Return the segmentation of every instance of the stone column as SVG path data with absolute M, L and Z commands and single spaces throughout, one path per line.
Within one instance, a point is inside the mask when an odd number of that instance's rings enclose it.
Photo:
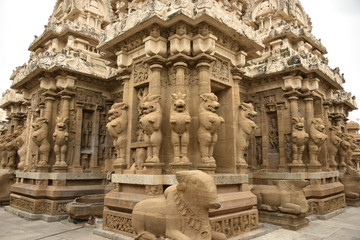
M 294 95 L 293 95 L 288 98 L 290 103 L 290 112 L 291 118 L 297 118 L 299 117 L 298 106 L 298 97 Z
M 159 64 L 152 64 L 151 66 L 150 64 L 151 76 L 149 84 L 149 95 L 160 94 L 161 94 L 161 71 L 163 68 L 163 66 Z
M 286 158 L 285 140 L 284 121 L 284 115 L 285 103 L 283 102 L 279 103 L 277 103 L 277 117 L 279 145 L 279 170 L 281 171 L 285 171 L 287 167 Z
M 199 95 L 203 94 L 204 93 L 210 93 L 211 91 L 210 72 L 209 73 L 210 68 L 210 64 L 206 62 L 203 61 L 196 65 L 197 70 L 198 68 L 199 74 Z
M 185 71 L 187 67 L 187 64 L 184 62 L 178 62 L 174 64 L 174 66 L 176 73 L 176 91 L 178 92 L 185 93 Z
M 305 120 L 306 126 L 305 124 L 306 130 L 306 132 L 309 132 L 310 127 L 312 119 L 314 118 L 314 112 L 313 101 L 313 97 L 311 96 L 306 96 L 305 100 L 304 98 L 305 104 Z
M 74 172 L 82 172 L 81 161 L 80 163 L 81 151 L 81 134 L 82 126 L 83 110 L 84 104 L 82 103 L 77 103 L 76 106 L 76 123 L 75 130 L 76 128 L 75 137 L 75 143 L 74 156 L 72 170 Z
M 90 162 L 90 166 L 91 172 L 100 172 L 101 170 L 99 166 L 98 165 L 98 160 L 97 162 L 98 156 L 99 139 L 99 135 L 100 115 L 100 108 L 97 108 L 93 115 L 92 133 L 91 140 L 93 141 L 91 145 L 92 147 L 92 152 Z

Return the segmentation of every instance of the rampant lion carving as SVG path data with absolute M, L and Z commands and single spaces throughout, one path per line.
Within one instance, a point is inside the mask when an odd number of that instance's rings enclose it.
M 48 135 L 48 119 L 44 117 L 38 117 L 40 118 L 36 118 L 32 124 L 33 131 L 32 136 L 31 135 L 33 141 L 38 147 L 38 153 L 37 164 L 41 166 L 44 166 L 48 164 L 50 149 L 50 144 L 47 137 Z
M 126 155 L 126 144 L 127 136 L 126 138 L 127 131 L 126 133 L 128 121 L 127 109 L 128 105 L 126 103 L 120 102 L 121 103 L 116 103 L 112 105 L 111 109 L 109 111 L 109 117 L 108 119 L 109 121 L 106 126 L 109 133 L 113 139 L 113 144 L 116 150 L 117 158 L 115 164 L 121 164 L 126 163 L 125 157 Z
M 236 136 L 237 158 L 237 163 L 247 164 L 244 158 L 245 151 L 247 150 L 251 136 L 254 134 L 256 126 L 255 122 L 252 120 L 257 114 L 257 113 L 254 109 L 253 105 L 250 103 L 242 103 L 239 105 L 238 124 L 238 133 Z
M 146 162 L 153 163 L 160 163 L 159 155 L 162 139 L 161 127 L 162 119 L 162 112 L 161 107 L 159 102 L 161 98 L 161 96 L 157 94 L 153 95 L 148 95 L 144 97 L 142 103 L 141 108 L 144 114 L 140 117 L 140 124 L 145 133 L 144 139 L 148 146 L 147 157 Z
M 329 136 L 329 140 L 328 150 L 330 162 L 330 166 L 337 166 L 336 157 L 336 156 L 338 152 L 342 141 L 341 136 L 342 138 L 342 134 L 338 127 L 333 126 L 329 128 L 330 133 Z
M 216 186 L 211 176 L 199 170 L 191 171 L 180 171 L 175 174 L 179 184 L 168 187 L 163 196 L 144 200 L 135 205 L 132 214 L 132 223 L 136 240 L 157 239 L 165 239 L 208 240 L 225 240 L 227 236 L 218 232 L 212 231 L 209 219 L 209 209 L 217 209 L 221 206 L 217 197 Z
M 189 135 L 188 131 L 191 120 L 190 115 L 186 107 L 185 98 L 186 100 L 186 94 L 179 93 L 175 93 L 171 95 L 173 104 L 171 108 L 170 121 L 172 131 L 171 138 L 174 150 L 174 158 L 173 163 L 188 163 L 189 161 L 187 156 L 187 152 L 189 141 Z
M 279 211 L 283 213 L 296 214 L 305 214 L 308 209 L 308 205 L 302 188 L 306 187 L 310 183 L 305 180 L 278 180 L 275 185 L 257 185 L 253 187 L 251 191 L 257 196 L 258 200 L 258 209 L 272 212 Z
M 57 117 L 56 126 L 56 128 L 53 135 L 54 143 L 54 151 L 56 156 L 56 160 L 55 165 L 58 166 L 67 166 L 66 160 L 67 144 L 69 136 L 69 134 L 67 130 L 68 118 L 62 117 Z
M 292 163 L 295 164 L 302 164 L 303 153 L 305 148 L 305 144 L 306 144 L 309 138 L 309 134 L 306 133 L 304 129 L 304 118 L 292 118 L 293 127 L 292 132 L 292 151 L 293 159 Z
M 199 109 L 199 120 L 198 139 L 201 156 L 202 163 L 215 163 L 215 159 L 213 157 L 213 153 L 214 147 L 217 141 L 217 133 L 219 129 L 221 124 L 224 123 L 224 119 L 220 116 L 215 113 L 220 106 L 217 96 L 213 93 L 205 93 L 200 95 L 201 101 Z
M 309 133 L 310 137 L 308 145 L 309 145 L 310 163 L 310 164 L 319 165 L 321 164 L 318 160 L 318 154 L 319 156 L 321 146 L 326 142 L 327 136 L 324 132 L 325 130 L 325 126 L 323 120 L 320 118 L 314 118 L 311 122 Z

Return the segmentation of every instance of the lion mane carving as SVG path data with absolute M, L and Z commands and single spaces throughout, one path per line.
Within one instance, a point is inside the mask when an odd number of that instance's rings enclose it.
M 198 139 L 201 156 L 202 163 L 215 163 L 215 159 L 213 157 L 213 153 L 214 147 L 217 141 L 217 133 L 219 129 L 221 124 L 224 123 L 224 119 L 220 116 L 215 113 L 220 106 L 217 96 L 213 93 L 205 93 L 200 95 L 201 101 L 199 109 L 199 120 Z
M 239 105 L 238 126 L 238 134 L 236 135 L 237 157 L 237 163 L 247 164 L 244 158 L 245 151 L 247 150 L 251 136 L 254 134 L 256 126 L 255 122 L 252 120 L 257 114 L 257 113 L 254 109 L 253 105 L 250 103 L 242 103 Z
M 284 213 L 293 214 L 297 215 L 306 213 L 308 209 L 308 205 L 302 188 L 306 187 L 310 183 L 305 180 L 278 180 L 275 185 L 270 186 L 268 185 L 257 185 L 253 187 L 251 191 L 257 196 L 258 202 L 258 209 L 272 212 L 277 211 Z
M 320 150 L 321 146 L 324 144 L 327 139 L 327 135 L 324 133 L 325 129 L 324 121 L 320 118 L 314 118 L 311 122 L 309 133 L 310 137 L 308 145 L 309 145 L 310 163 L 311 164 L 320 165 L 320 162 L 318 161 L 318 157 Z
M 342 134 L 338 127 L 333 126 L 329 128 L 330 133 L 329 136 L 329 143 L 328 148 L 330 163 L 331 166 L 337 166 L 336 157 L 336 156 L 338 152 L 342 141 L 341 136 L 342 138 Z
M 295 164 L 301 164 L 303 163 L 302 159 L 305 146 L 309 138 L 309 134 L 306 133 L 304 129 L 304 118 L 292 118 L 293 127 L 292 132 L 292 151 L 293 159 L 292 163 Z
M 67 130 L 68 122 L 68 118 L 66 117 L 57 117 L 56 126 L 56 128 L 53 135 L 54 143 L 54 153 L 55 151 L 56 160 L 55 165 L 58 166 L 67 166 L 66 160 L 67 144 L 69 136 L 69 134 Z
M 106 126 L 108 131 L 110 135 L 113 139 L 113 144 L 116 150 L 117 159 L 116 160 L 115 164 L 122 164 L 126 162 L 125 158 L 126 154 L 126 133 L 128 121 L 128 116 L 127 111 L 128 105 L 125 103 L 122 102 L 113 104 L 108 113 L 109 115 L 108 119 L 109 121 Z
M 162 119 L 162 112 L 161 108 L 160 103 L 161 96 L 157 94 L 153 95 L 148 95 L 144 97 L 142 102 L 141 107 L 143 114 L 140 119 L 140 124 L 145 133 L 144 140 L 148 145 L 146 162 L 151 163 L 160 163 L 159 155 L 162 139 L 161 127 Z
M 187 156 L 187 152 L 189 141 L 189 133 L 188 131 L 191 120 L 190 115 L 187 109 L 185 100 L 187 96 L 179 92 L 180 93 L 175 93 L 171 95 L 173 104 L 171 110 L 170 118 L 171 130 L 172 128 L 171 138 L 174 150 L 174 158 L 173 163 L 188 163 L 189 161 Z
M 132 224 L 136 235 L 135 239 L 139 240 L 154 239 L 161 239 L 165 237 L 172 239 L 201 240 L 222 240 L 227 238 L 224 234 L 212 231 L 209 220 L 209 209 L 217 209 L 221 206 L 217 197 L 216 186 L 211 176 L 199 170 L 191 171 L 180 171 L 175 174 L 178 181 L 178 185 L 173 185 L 167 188 L 163 196 L 144 200 L 135 205 L 132 214 Z
M 41 166 L 44 166 L 48 164 L 50 148 L 50 144 L 47 138 L 48 134 L 48 119 L 44 117 L 38 117 L 40 118 L 36 118 L 32 124 L 33 131 L 32 136 L 31 135 L 33 141 L 38 147 L 38 155 L 37 164 Z

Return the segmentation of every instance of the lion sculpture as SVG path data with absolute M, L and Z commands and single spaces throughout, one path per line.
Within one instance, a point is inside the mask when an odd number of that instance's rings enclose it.
M 328 152 L 329 154 L 330 166 L 337 167 L 336 156 L 338 152 L 342 141 L 341 136 L 342 138 L 342 134 L 338 127 L 333 126 L 329 128 L 330 133 L 329 136 Z
M 318 156 L 320 152 L 321 147 L 325 142 L 327 140 L 327 136 L 324 132 L 325 130 L 325 126 L 323 120 L 320 118 L 314 118 L 311 122 L 309 133 L 310 137 L 308 144 L 309 145 L 310 163 L 310 164 L 319 165 L 321 164 L 318 160 Z
M 111 108 L 108 113 L 109 115 L 108 122 L 106 126 L 109 133 L 113 139 L 113 144 L 116 150 L 117 158 L 115 164 L 120 164 L 126 162 L 125 158 L 126 154 L 127 128 L 128 120 L 128 116 L 127 111 L 128 105 L 125 103 L 122 102 L 113 104 Z
M 56 126 L 56 128 L 53 135 L 54 143 L 54 150 L 56 158 L 55 166 L 67 166 L 66 160 L 67 146 L 69 135 L 67 128 L 68 124 L 68 118 L 64 117 L 57 117 Z
M 351 152 L 351 146 L 350 139 L 350 135 L 344 134 L 342 134 L 342 140 L 340 144 L 339 153 L 339 157 L 340 161 L 339 166 L 344 167 L 348 166 L 347 165 L 347 159 L 349 155 L 349 152 Z
M 293 127 L 292 132 L 292 151 L 293 159 L 292 163 L 295 164 L 303 164 L 302 157 L 303 159 L 303 153 L 305 148 L 305 144 L 306 144 L 309 138 L 309 134 L 306 133 L 304 129 L 304 118 L 292 118 Z
M 174 158 L 173 163 L 188 163 L 189 161 L 187 156 L 187 152 L 189 141 L 189 133 L 188 131 L 191 120 L 190 115 L 186 107 L 185 98 L 186 100 L 186 94 L 179 93 L 175 93 L 171 95 L 173 104 L 171 109 L 170 118 L 171 130 L 172 128 L 171 138 L 174 150 Z
M 26 166 L 25 167 L 26 163 L 27 145 L 25 144 L 28 134 L 27 128 L 23 128 L 22 131 L 22 133 L 14 140 L 14 144 L 18 150 L 17 149 L 17 153 L 19 156 L 20 160 L 17 167 L 18 167 L 19 170 L 24 170 Z
M 168 238 L 173 239 L 196 240 L 218 240 L 227 239 L 224 234 L 212 231 L 209 220 L 209 209 L 217 209 L 221 206 L 217 197 L 216 186 L 211 176 L 199 170 L 191 171 L 180 171 L 175 174 L 179 184 L 168 187 L 163 196 L 144 200 L 135 205 L 132 214 L 132 224 L 137 240 L 156 239 Z
M 258 209 L 273 212 L 279 211 L 283 213 L 299 215 L 300 214 L 305 214 L 308 209 L 308 205 L 304 193 L 302 189 L 307 186 L 309 182 L 305 180 L 278 180 L 275 185 L 255 185 L 251 191 L 257 196 L 258 202 Z
M 237 158 L 237 163 L 247 164 L 244 158 L 245 151 L 247 150 L 251 136 L 253 135 L 255 131 L 256 125 L 253 119 L 257 114 L 257 113 L 254 109 L 253 105 L 250 103 L 241 103 L 239 107 L 238 122 L 238 133 L 236 136 Z
M 354 167 L 354 165 L 352 161 L 353 152 L 358 148 L 357 141 L 355 137 L 351 135 L 348 135 L 349 143 L 350 143 L 350 147 L 347 152 L 346 159 L 346 164 L 349 166 Z
M 7 158 L 6 141 L 6 135 L 2 135 L 4 136 L 1 136 L 0 141 L 0 150 L 1 164 L 1 168 L 5 169 L 7 164 Z
M 161 127 L 162 119 L 162 110 L 160 104 L 161 95 L 156 94 L 154 95 L 148 95 L 143 98 L 142 102 L 141 107 L 143 114 L 140 119 L 140 124 L 145 133 L 144 140 L 148 145 L 146 162 L 151 163 L 160 163 L 159 155 L 162 139 Z
M 15 167 L 16 161 L 17 152 L 17 148 L 14 142 L 14 140 L 18 137 L 17 134 L 19 133 L 13 133 L 9 135 L 7 139 L 6 149 L 7 153 L 7 167 L 11 169 Z
M 32 124 L 33 132 L 31 137 L 33 141 L 37 146 L 38 150 L 37 149 L 38 155 L 37 164 L 41 166 L 44 166 L 48 164 L 50 149 L 50 144 L 47 137 L 48 135 L 48 119 L 44 117 L 38 117 L 40 118 L 36 118 Z
M 198 139 L 201 156 L 202 163 L 215 163 L 215 159 L 213 157 L 213 153 L 214 147 L 217 141 L 217 133 L 219 129 L 221 124 L 224 123 L 224 119 L 216 113 L 217 110 L 220 106 L 217 96 L 213 93 L 205 93 L 200 95 L 202 101 L 199 108 L 199 120 Z

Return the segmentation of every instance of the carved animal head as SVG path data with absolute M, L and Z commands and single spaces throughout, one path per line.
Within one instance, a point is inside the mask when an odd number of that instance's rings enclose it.
M 293 128 L 295 130 L 299 131 L 303 131 L 304 127 L 304 118 L 294 118 L 296 117 L 292 118 Z
M 108 120 L 111 121 L 117 118 L 121 117 L 125 109 L 127 109 L 128 105 L 126 103 L 120 102 L 118 103 L 113 104 L 111 108 L 108 113 L 109 115 Z
M 158 94 L 153 94 L 155 95 L 148 95 L 143 98 L 143 101 L 141 106 L 142 110 L 143 113 L 146 114 L 160 110 L 160 107 L 159 102 L 161 98 L 162 97 Z
M 32 124 L 32 127 L 34 131 L 36 131 L 42 128 L 44 125 L 48 123 L 48 119 L 44 117 L 38 117 L 40 118 L 36 118 Z
M 217 209 L 221 207 L 221 206 L 217 197 L 216 185 L 215 184 L 213 178 L 209 175 L 199 170 L 194 170 L 190 171 L 180 171 L 176 173 L 176 177 L 178 181 L 177 190 L 182 196 L 184 200 L 196 205 L 199 207 L 207 209 Z
M 68 120 L 70 120 L 66 117 L 57 117 L 56 124 L 57 122 L 56 126 L 59 131 L 65 131 L 67 128 Z
M 355 177 L 360 177 L 360 173 L 354 168 L 348 165 L 346 168 L 345 173 L 347 175 Z
M 342 140 L 343 135 L 339 129 L 338 127 L 334 126 L 333 126 L 329 128 L 330 132 L 330 140 L 335 146 L 339 146 Z
M 325 128 L 325 126 L 323 120 L 320 118 L 314 118 L 311 122 L 311 127 L 320 132 L 324 132 Z
M 200 97 L 202 100 L 203 101 L 202 104 L 205 110 L 213 112 L 216 112 L 217 110 L 220 106 L 217 96 L 213 93 L 203 93 L 205 94 L 201 94 Z
M 240 113 L 243 117 L 250 119 L 253 119 L 257 114 L 257 113 L 254 109 L 253 105 L 250 103 L 242 103 L 239 105 Z
M 173 106 L 173 109 L 178 112 L 184 112 L 186 109 L 186 104 L 185 100 L 187 96 L 186 94 L 183 94 L 179 92 L 180 93 L 175 93 L 171 94 Z

